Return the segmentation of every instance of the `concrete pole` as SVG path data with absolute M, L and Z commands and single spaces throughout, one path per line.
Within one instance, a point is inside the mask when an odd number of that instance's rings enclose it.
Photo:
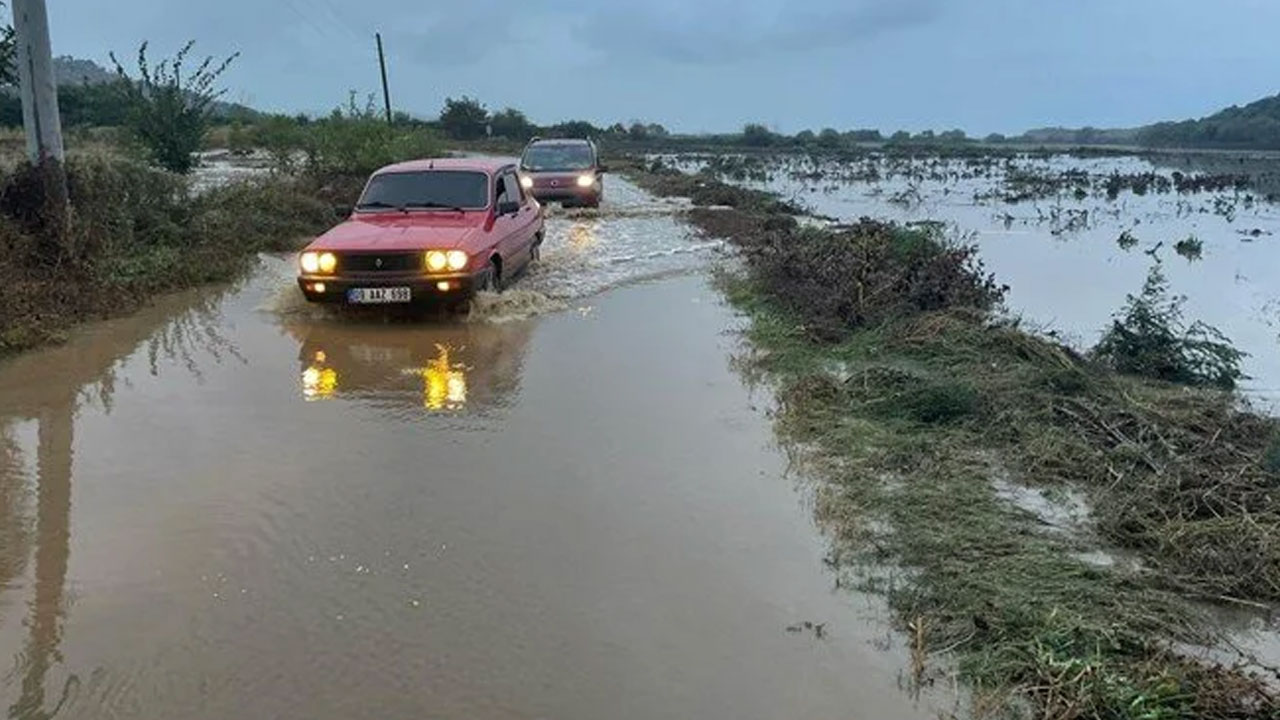
M 64 150 L 45 0 L 13 0 L 13 11 L 16 51 L 28 155 L 43 190 L 44 206 L 39 210 L 45 231 L 42 253 L 48 258 L 74 261 L 76 256 L 68 231 L 68 192 L 65 172 L 63 167 Z
M 29 157 L 33 165 L 41 165 L 48 157 L 62 163 L 64 152 L 45 0 L 12 0 L 16 48 L 16 60 L 20 81 L 20 88 Z

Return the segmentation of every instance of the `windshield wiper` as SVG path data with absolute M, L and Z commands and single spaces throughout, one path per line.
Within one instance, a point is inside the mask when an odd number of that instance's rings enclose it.
M 406 208 L 437 209 L 446 209 L 457 212 L 465 212 L 464 208 L 456 205 L 432 202 L 423 202 L 421 203 L 412 203 L 405 206 Z
M 395 209 L 405 212 L 405 206 L 401 205 L 392 204 L 380 201 L 368 201 L 370 202 L 361 203 L 356 206 L 358 210 L 367 209 Z

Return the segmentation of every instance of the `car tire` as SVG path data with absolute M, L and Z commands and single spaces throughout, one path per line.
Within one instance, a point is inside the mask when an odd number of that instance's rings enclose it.
M 541 249 L 545 236 L 543 232 L 539 232 L 535 237 L 535 240 L 530 251 L 530 263 L 539 262 L 541 259 Z
M 486 268 L 483 279 L 477 287 L 475 292 L 485 292 L 502 293 L 502 279 L 500 270 L 491 261 Z

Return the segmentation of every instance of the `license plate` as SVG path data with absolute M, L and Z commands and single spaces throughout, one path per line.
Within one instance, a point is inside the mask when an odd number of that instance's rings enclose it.
M 407 303 L 411 301 L 412 297 L 411 287 L 386 287 L 384 288 L 352 288 L 347 291 L 347 302 L 355 304 L 370 304 Z

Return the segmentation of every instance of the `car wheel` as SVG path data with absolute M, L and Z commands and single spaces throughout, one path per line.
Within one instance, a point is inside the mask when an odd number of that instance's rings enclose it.
M 544 232 L 540 232 L 535 236 L 535 240 L 531 248 L 531 253 L 530 262 L 537 262 L 541 260 L 541 249 L 544 239 Z
M 476 289 L 477 292 L 485 292 L 502 293 L 502 279 L 500 267 L 496 265 L 491 261 L 487 267 L 483 277 Z

